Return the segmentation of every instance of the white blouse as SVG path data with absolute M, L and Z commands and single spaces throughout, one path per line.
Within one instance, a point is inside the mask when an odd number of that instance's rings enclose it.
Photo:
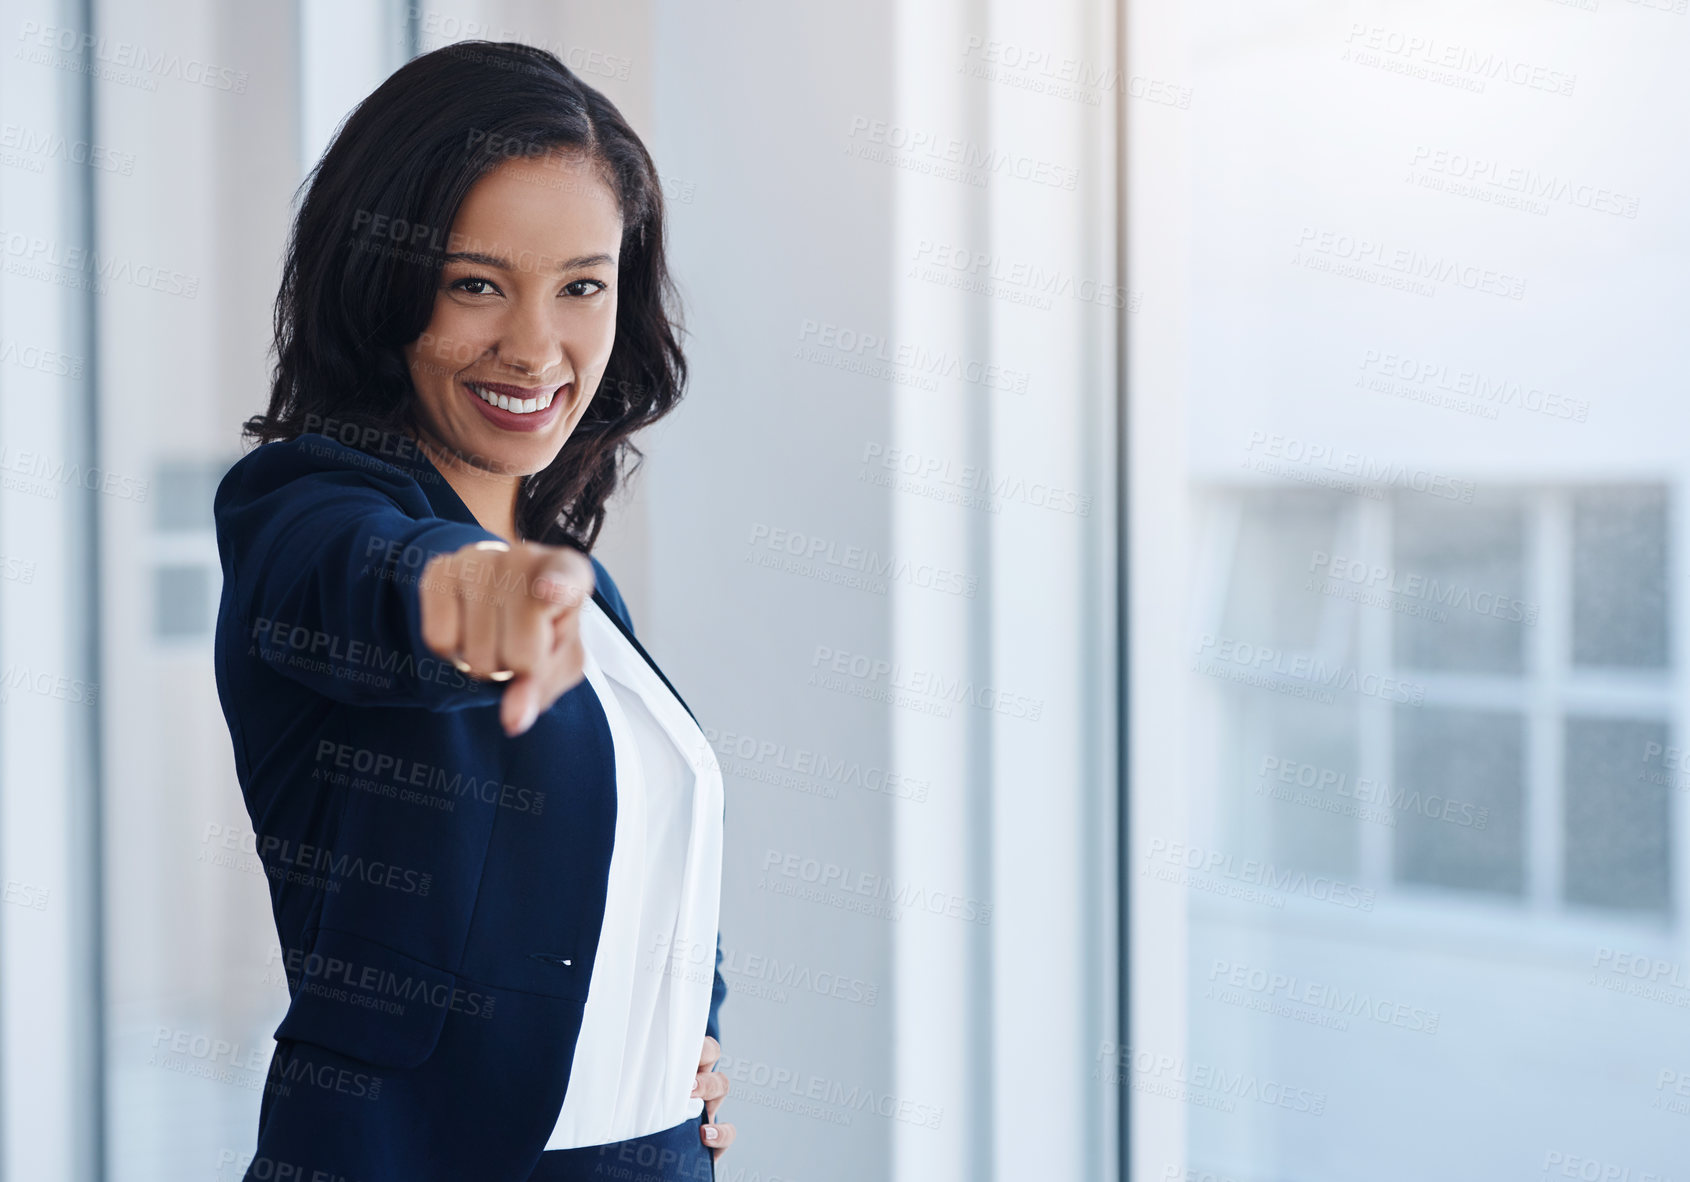
M 567 1093 L 546 1150 L 605 1144 L 663 1130 L 701 1113 L 704 1100 L 691 1096 L 711 1000 L 718 919 L 722 853 L 723 790 L 719 764 L 705 736 L 675 695 L 598 605 L 590 600 L 583 606 L 581 622 L 585 676 L 601 703 L 612 733 L 617 783 L 617 810 L 604 918 Z

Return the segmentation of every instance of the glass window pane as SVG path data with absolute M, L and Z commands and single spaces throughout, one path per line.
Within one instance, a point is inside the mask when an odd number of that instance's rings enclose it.
M 170 531 L 207 530 L 213 529 L 212 505 L 216 487 L 232 461 L 171 460 L 160 463 L 157 468 L 153 496 L 157 529 Z
M 1333 552 L 1341 505 L 1329 494 L 1290 490 L 1255 492 L 1244 498 L 1225 606 L 1223 629 L 1229 638 L 1255 645 L 1268 645 L 1283 649 L 1309 649 L 1316 643 L 1321 619 L 1331 600 L 1320 595 L 1310 572 L 1323 566 L 1318 557 Z
M 1395 654 L 1398 664 L 1417 668 L 1517 674 L 1522 671 L 1527 621 L 1535 622 L 1539 611 L 1528 599 L 1525 587 L 1524 516 L 1518 505 L 1481 505 L 1438 502 L 1422 496 L 1398 498 L 1393 518 L 1394 562 L 1387 576 L 1399 608 L 1395 615 Z
M 1658 319 L 1690 254 L 1680 233 L 1648 212 L 1690 185 L 1690 155 L 1662 149 L 1688 111 L 1665 84 L 1687 20 L 1634 4 L 1440 5 L 1148 4 L 1137 7 L 1125 75 L 1189 70 L 1190 112 L 1123 104 L 1134 156 L 1126 218 L 1128 287 L 1147 296 L 1128 323 L 1131 516 L 1128 528 L 1131 854 L 1173 872 L 1134 877 L 1129 890 L 1132 1181 L 1229 1177 L 1244 1182 L 1677 1176 L 1690 1130 L 1690 1106 L 1661 1081 L 1690 1072 L 1690 969 L 1680 924 L 1679 797 L 1690 771 L 1664 754 L 1687 708 L 1676 668 L 1678 505 L 1688 404 L 1674 392 L 1676 336 L 1636 330 Z M 1415 698 L 1340 689 L 1331 705 L 1290 697 L 1298 681 L 1257 677 L 1250 641 L 1375 685 L 1410 686 Z M 1167 635 L 1232 632 L 1234 661 L 1185 679 Z M 1265 866 L 1353 883 L 1355 905 L 1259 889 Z M 1354 794 L 1389 820 L 1327 813 Z M 1198 512 L 1160 515 L 1182 489 Z M 1326 771 L 1350 775 L 1348 790 L 1317 786 Z
M 155 583 L 155 626 L 157 635 L 162 638 L 180 638 L 208 635 L 212 622 L 211 572 L 203 565 L 187 566 L 164 566 L 157 569 Z
M 1573 502 L 1573 660 L 1579 665 L 1663 667 L 1668 663 L 1667 607 L 1666 494 L 1661 488 L 1639 487 L 1579 491 Z
M 1662 722 L 1599 718 L 1569 718 L 1566 723 L 1564 778 L 1565 832 L 1564 892 L 1567 901 L 1618 909 L 1665 911 L 1670 907 L 1671 861 L 1671 787 L 1680 782 L 1675 749 L 1668 741 L 1669 728 Z
M 1225 810 L 1232 823 L 1227 843 L 1229 849 L 1246 849 L 1276 863 L 1353 880 L 1361 869 L 1357 826 L 1375 815 L 1358 796 L 1368 793 L 1368 784 L 1356 773 L 1355 704 L 1343 698 L 1332 704 L 1312 703 L 1241 686 L 1237 692 L 1238 730 L 1248 737 L 1236 751 L 1237 763 L 1223 781 L 1232 787 Z
M 1512 895 L 1523 894 L 1525 874 L 1523 792 L 1524 721 L 1518 714 L 1428 708 L 1398 707 L 1395 713 L 1396 790 L 1402 794 L 1395 843 L 1395 876 L 1398 881 Z

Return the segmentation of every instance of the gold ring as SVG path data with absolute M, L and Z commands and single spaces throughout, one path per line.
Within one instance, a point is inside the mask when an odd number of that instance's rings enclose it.
M 515 675 L 515 671 L 504 669 L 494 671 L 486 675 L 486 679 L 498 682 L 510 681 Z M 453 655 L 450 659 L 452 663 L 459 672 L 469 675 L 476 676 L 471 672 L 472 667 L 469 663 L 457 655 Z

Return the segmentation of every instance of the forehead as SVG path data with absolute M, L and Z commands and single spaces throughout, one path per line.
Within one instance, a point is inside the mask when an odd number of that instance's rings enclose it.
M 453 249 L 510 257 L 539 255 L 560 260 L 599 252 L 617 256 L 623 223 L 615 194 L 602 178 L 598 164 L 583 156 L 550 151 L 505 160 L 475 183 L 462 204 L 452 225 Z

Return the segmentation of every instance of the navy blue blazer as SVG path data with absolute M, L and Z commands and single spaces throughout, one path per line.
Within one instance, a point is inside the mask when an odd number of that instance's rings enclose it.
M 531 1175 L 564 1100 L 604 913 L 617 806 L 611 731 L 594 689 L 583 679 L 515 739 L 504 734 L 497 711 L 504 684 L 468 678 L 429 651 L 421 638 L 418 575 L 432 556 L 492 537 L 410 438 L 382 436 L 383 447 L 352 447 L 319 433 L 261 445 L 235 463 L 220 483 L 213 506 L 224 581 L 214 650 L 216 682 L 269 891 L 292 1001 L 275 1034 L 250 1179 L 313 1178 L 336 1182 L 517 1182 Z M 633 641 L 628 613 L 609 574 L 595 558 L 596 602 Z M 718 1011 L 725 995 L 718 934 L 707 1033 L 719 1038 Z

